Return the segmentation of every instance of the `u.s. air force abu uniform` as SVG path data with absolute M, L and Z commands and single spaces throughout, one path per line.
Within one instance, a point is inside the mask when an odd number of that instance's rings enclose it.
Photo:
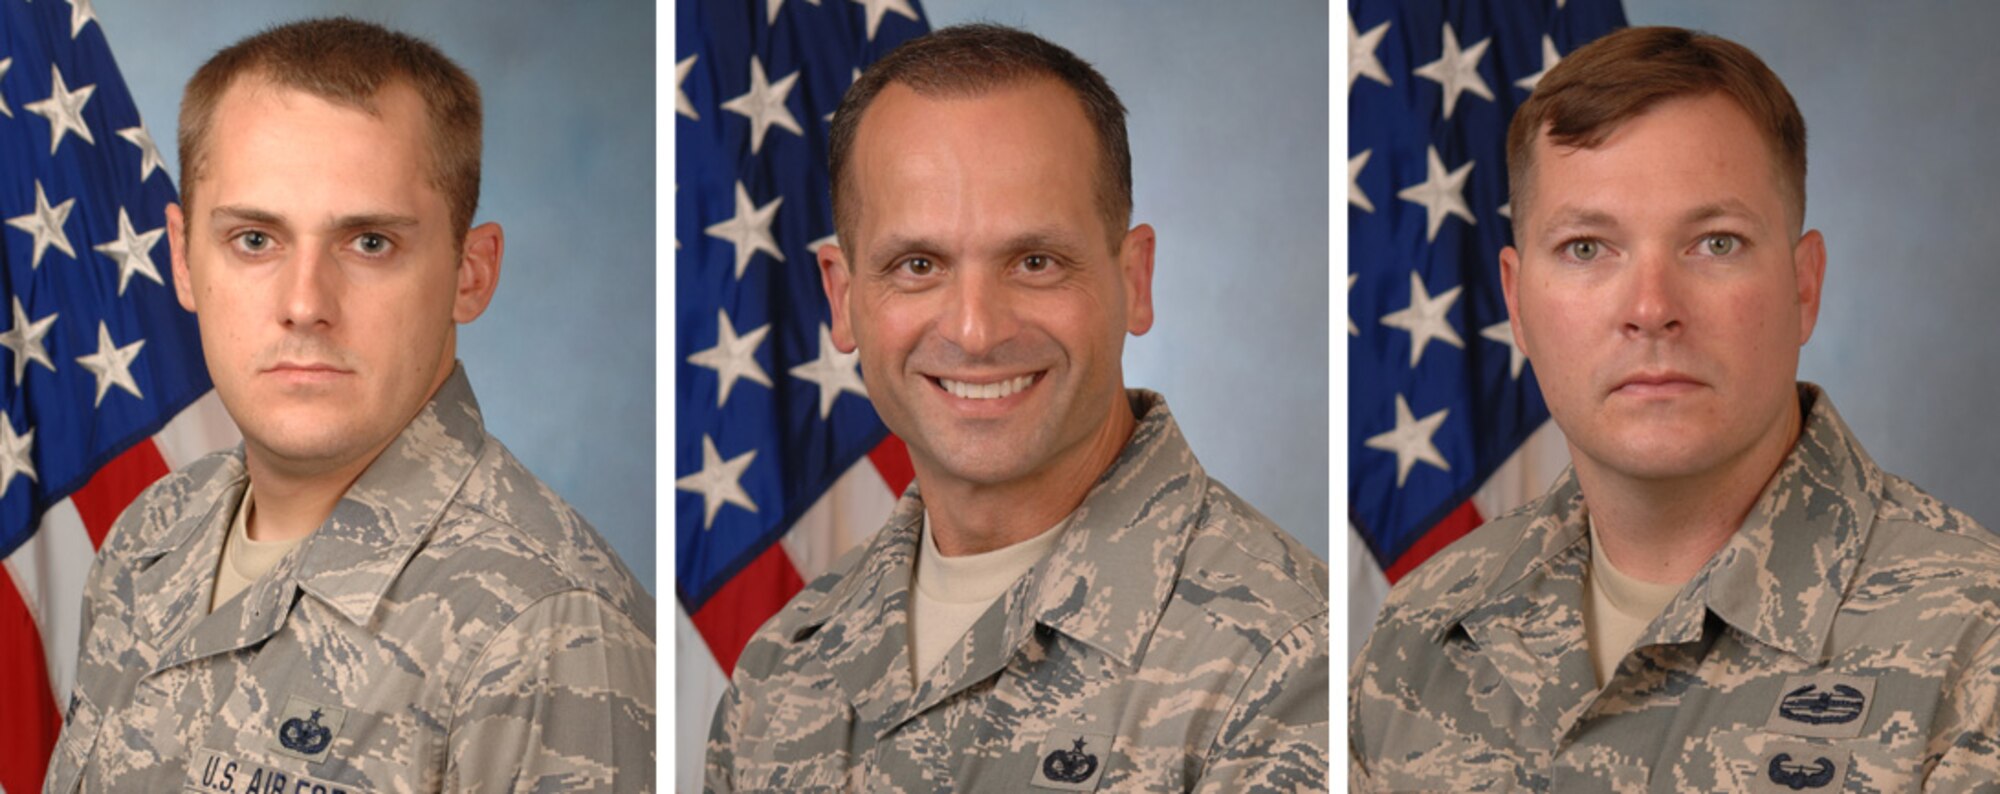
M 298 794 L 455 791 L 645 791 L 653 786 L 654 603 L 593 529 L 487 434 L 461 368 L 345 494 L 325 523 L 238 596 L 207 611 L 222 544 L 247 485 L 242 448 L 209 456 L 153 485 L 122 515 L 100 552 L 88 580 L 77 683 L 44 791 Z
M 1077 509 L 1049 556 L 1014 583 L 919 683 L 913 679 L 908 630 L 910 584 L 924 508 L 914 487 L 864 551 L 810 585 L 748 642 L 714 721 L 706 773 L 711 792 L 1313 791 L 1327 785 L 1327 566 L 1201 469 L 1158 394 L 1130 392 L 1138 425 L 1126 448 Z
M 1351 777 L 1357 791 L 1914 791 L 1997 791 L 2000 780 L 2000 541 L 1975 521 L 1873 464 L 1818 387 L 1800 385 L 1805 420 L 1800 439 L 1732 538 L 1676 595 L 1599 690 L 1589 657 L 1581 612 L 1588 559 L 1587 508 L 1573 473 L 1564 474 L 1543 499 L 1456 542 L 1397 585 L 1351 677 Z

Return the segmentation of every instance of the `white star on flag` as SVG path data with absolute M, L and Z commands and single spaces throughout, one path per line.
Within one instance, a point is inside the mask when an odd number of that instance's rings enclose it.
M 1489 101 L 1495 98 L 1478 71 L 1478 64 L 1491 42 L 1490 38 L 1480 41 L 1468 49 L 1461 50 L 1456 36 L 1447 23 L 1443 28 L 1444 47 L 1440 58 L 1415 70 L 1416 75 L 1439 83 L 1443 89 L 1443 118 L 1449 121 L 1461 94 L 1468 91 Z
M 119 276 L 118 294 L 122 296 L 132 276 L 136 273 L 164 286 L 164 281 L 150 253 L 165 234 L 165 226 L 144 232 L 135 232 L 126 209 L 121 207 L 118 215 L 119 235 L 115 240 L 94 246 L 93 250 L 110 257 L 117 263 Z
M 100 321 L 98 335 L 98 352 L 89 355 L 77 357 L 76 361 L 90 371 L 96 378 L 96 406 L 101 407 L 102 401 L 112 386 L 116 386 L 139 398 L 144 398 L 130 368 L 146 341 L 141 339 L 122 347 L 117 346 L 113 341 L 104 322 Z
M 1508 321 L 1504 320 L 1480 330 L 1481 337 L 1506 346 L 1509 351 L 1510 378 L 1518 379 L 1527 359 L 1517 344 Z
M 25 434 L 16 434 L 10 419 L 0 414 L 0 493 L 4 493 L 19 474 L 31 480 L 38 480 L 31 453 L 35 431 L 31 426 Z
M 859 352 L 842 353 L 832 343 L 829 326 L 822 322 L 819 326 L 819 351 L 818 358 L 790 369 L 788 374 L 815 384 L 819 389 L 819 412 L 822 420 L 828 418 L 835 401 L 841 392 L 851 392 L 866 400 L 868 396 L 858 370 Z
M 1348 318 L 1348 323 L 1350 336 L 1358 336 L 1359 332 L 1358 327 L 1354 321 L 1350 310 Z M 1355 273 L 1349 273 L 1347 281 L 1347 290 L 1350 294 L 1359 277 L 1359 272 Z
M 1449 409 L 1442 409 L 1421 419 L 1415 418 L 1404 396 L 1398 393 L 1395 406 L 1396 418 L 1394 429 L 1372 437 L 1364 441 L 1365 447 L 1393 453 L 1397 456 L 1397 488 L 1406 484 L 1408 474 L 1416 463 L 1421 461 L 1444 471 L 1450 471 L 1450 465 L 1434 444 L 1432 438 L 1449 414 Z
M 91 0 L 65 0 L 72 6 L 71 17 L 71 31 L 73 40 L 79 36 L 82 29 L 90 22 L 96 19 Z
M 731 219 L 711 225 L 705 231 L 708 235 L 728 241 L 734 246 L 735 260 L 735 277 L 741 279 L 756 251 L 764 251 L 778 261 L 785 260 L 772 234 L 770 228 L 784 196 L 779 196 L 763 207 L 757 207 L 751 200 L 743 183 L 739 180 L 735 185 L 735 214 Z
M 88 143 L 94 144 L 94 138 L 88 126 L 81 118 L 83 108 L 95 90 L 95 85 L 87 85 L 74 91 L 68 90 L 59 68 L 52 67 L 53 74 L 51 95 L 46 99 L 26 104 L 24 108 L 48 119 L 51 126 L 51 140 L 50 155 L 55 154 L 66 133 L 73 133 Z
M 1560 62 L 1560 55 L 1550 36 L 1544 34 L 1541 39 L 1543 60 L 1541 70 L 1527 76 L 1515 82 L 1515 85 L 1531 92 L 1535 90 L 1540 80 Z
M 722 408 L 738 378 L 745 378 L 770 388 L 772 382 L 755 357 L 755 352 L 772 327 L 769 323 L 739 337 L 726 311 L 718 310 L 719 337 L 715 346 L 690 355 L 687 360 L 692 364 L 709 368 L 717 372 L 720 379 L 717 407 Z
M 115 131 L 118 136 L 140 148 L 142 160 L 140 178 L 142 182 L 157 170 L 164 171 L 165 165 L 163 158 L 148 130 L 142 125 Z
M 679 114 L 698 121 L 700 117 L 684 89 L 684 83 L 698 59 L 698 55 L 691 55 L 676 64 L 676 109 Z
M 1375 52 L 1392 24 L 1386 20 L 1364 34 L 1357 34 L 1357 29 L 1350 14 L 1348 35 L 1349 51 L 1349 88 L 1350 92 L 1359 77 L 1366 76 L 1385 86 L 1394 85 Z
M 57 318 L 59 313 L 52 313 L 39 320 L 30 321 L 18 296 L 13 296 L 12 301 L 12 326 L 0 334 L 0 345 L 13 353 L 14 383 L 18 386 L 23 382 L 28 364 L 32 362 L 41 364 L 51 372 L 56 371 L 53 362 L 43 343 L 44 338 Z M 4 491 L 4 486 L 0 486 L 0 491 Z
M 676 480 L 676 488 L 701 494 L 705 507 L 704 530 L 711 528 L 716 515 L 724 504 L 733 504 L 753 513 L 757 513 L 757 506 L 740 483 L 740 478 L 754 460 L 758 451 L 754 448 L 732 459 L 723 460 L 711 436 L 703 435 L 703 468 L 699 471 Z
M 1366 165 L 1372 154 L 1372 150 L 1365 150 L 1350 159 L 1348 163 L 1349 177 L 1349 199 L 1350 205 L 1358 207 L 1366 212 L 1373 212 L 1374 208 L 1372 203 L 1358 183 L 1358 177 Z
M 868 40 L 872 42 L 883 19 L 887 13 L 892 11 L 913 21 L 920 21 L 915 9 L 909 4 L 908 0 L 852 0 L 866 9 L 866 35 Z
M 751 60 L 751 84 L 748 92 L 722 104 L 723 109 L 748 117 L 751 127 L 751 150 L 753 155 L 758 153 L 769 128 L 775 125 L 798 135 L 803 135 L 802 128 L 787 106 L 787 97 L 802 73 L 796 71 L 774 83 L 768 81 L 760 59 L 753 56 Z
M 1411 303 L 1405 308 L 1381 317 L 1381 324 L 1409 331 L 1411 335 L 1411 368 L 1417 367 L 1429 341 L 1440 340 L 1462 349 L 1465 345 L 1448 318 L 1449 310 L 1462 291 L 1463 286 L 1456 286 L 1433 298 L 1429 294 L 1419 274 L 1411 272 Z
M 6 103 L 4 94 L 0 94 L 0 113 L 9 118 L 13 117 L 11 107 Z M 12 63 L 12 57 L 0 59 L 0 79 L 4 79 L 4 76 L 11 67 Z
M 1398 198 L 1425 206 L 1427 214 L 1427 242 L 1434 242 L 1438 232 L 1447 217 L 1455 215 L 1476 226 L 1476 221 L 1463 195 L 1464 186 L 1476 163 L 1470 160 L 1455 171 L 1447 171 L 1435 146 L 1430 146 L 1427 153 L 1427 181 L 1406 188 L 1397 194 Z
M 56 205 L 50 205 L 41 183 L 38 179 L 35 184 L 36 190 L 36 209 L 29 214 L 7 219 L 6 223 L 10 226 L 28 233 L 33 236 L 33 250 L 31 258 L 31 268 L 38 268 L 45 251 L 52 246 L 74 259 L 75 251 L 64 229 L 68 217 L 75 203 L 75 198 L 67 199 Z
M 821 248 L 827 245 L 838 245 L 837 235 L 830 234 L 823 237 L 810 241 L 807 245 L 809 258 L 816 262 Z
M 767 25 L 774 25 L 785 0 L 769 0 L 767 8 Z M 807 0 L 808 3 L 816 6 L 820 5 L 820 0 Z

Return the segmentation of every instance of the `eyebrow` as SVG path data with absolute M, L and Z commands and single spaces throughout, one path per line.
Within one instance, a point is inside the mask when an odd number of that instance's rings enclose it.
M 337 230 L 348 230 L 362 228 L 404 228 L 417 226 L 419 222 L 416 217 L 391 213 L 361 213 L 336 217 L 325 227 Z M 287 219 L 282 215 L 253 207 L 226 205 L 215 208 L 210 214 L 211 220 L 219 222 L 233 220 L 283 227 L 288 225 Z
M 1042 249 L 1064 254 L 1073 255 L 1082 249 L 1079 239 L 1072 235 L 1052 230 L 1038 229 L 1024 232 L 1005 239 L 996 248 L 1001 251 L 1014 252 Z M 906 252 L 921 251 L 943 253 L 948 247 L 939 239 L 921 236 L 891 235 L 878 243 L 870 253 L 870 261 Z
M 1620 225 L 1617 219 L 1609 213 L 1597 210 L 1577 208 L 1561 208 L 1545 227 L 1544 240 L 1549 240 L 1569 231 L 1614 228 Z M 1682 215 L 1681 224 L 1692 225 L 1720 218 L 1737 218 L 1751 223 L 1762 224 L 1763 218 L 1745 203 L 1735 198 L 1700 205 L 1691 209 Z

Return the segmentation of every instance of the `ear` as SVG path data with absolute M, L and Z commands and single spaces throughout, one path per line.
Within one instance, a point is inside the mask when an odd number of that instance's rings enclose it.
M 496 223 L 489 222 L 470 229 L 464 239 L 457 277 L 452 316 L 455 323 L 463 324 L 472 322 L 486 310 L 496 289 L 504 250 L 504 235 L 501 227 Z
M 1820 307 L 1826 260 L 1826 251 L 1823 237 L 1818 230 L 1810 230 L 1795 245 L 1793 252 L 1795 275 L 1800 311 L 1800 331 L 1799 344 L 1804 345 L 1810 338 L 1816 326 L 1817 315 Z
M 1118 255 L 1121 274 L 1125 287 L 1127 331 L 1134 336 L 1146 334 L 1154 322 L 1152 287 L 1156 238 L 1154 230 L 1148 224 L 1141 224 L 1128 231 L 1121 244 Z
M 817 253 L 823 288 L 830 306 L 832 315 L 831 338 L 836 349 L 843 353 L 852 353 L 858 347 L 851 322 L 849 300 L 853 274 L 844 253 L 838 242 L 821 246 Z
M 1525 355 L 1529 349 L 1525 342 L 1518 307 L 1520 254 L 1516 248 L 1510 245 L 1503 248 L 1499 255 L 1500 277 L 1511 333 L 1516 347 Z
M 181 206 L 177 203 L 169 203 L 166 208 L 166 220 L 170 249 L 171 266 L 175 292 L 179 303 L 185 310 L 192 312 L 196 311 L 194 296 L 187 263 L 187 248 L 185 220 Z

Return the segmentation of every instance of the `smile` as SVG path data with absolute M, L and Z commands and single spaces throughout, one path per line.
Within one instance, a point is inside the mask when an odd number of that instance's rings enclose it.
M 1036 379 L 1037 374 L 1029 374 L 990 383 L 972 383 L 939 377 L 934 379 L 945 391 L 958 398 L 972 400 L 991 400 L 1004 398 L 1018 393 L 1033 384 Z

